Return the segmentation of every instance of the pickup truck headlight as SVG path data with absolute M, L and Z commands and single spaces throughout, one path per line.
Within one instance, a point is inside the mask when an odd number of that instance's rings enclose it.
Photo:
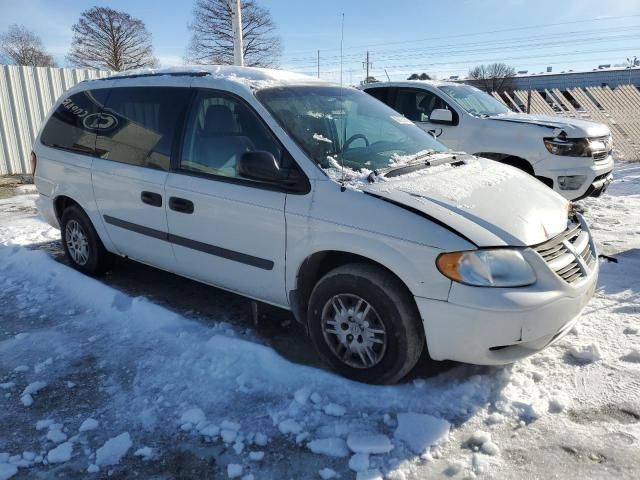
M 468 285 L 488 287 L 513 287 L 531 285 L 537 280 L 533 269 L 518 250 L 505 248 L 497 249 L 484 249 L 472 251 L 450 252 L 439 255 L 436 261 L 437 267 L 441 273 L 451 280 Z
M 544 143 L 548 152 L 555 155 L 579 157 L 590 157 L 591 153 L 587 139 L 573 139 L 551 138 L 544 138 Z

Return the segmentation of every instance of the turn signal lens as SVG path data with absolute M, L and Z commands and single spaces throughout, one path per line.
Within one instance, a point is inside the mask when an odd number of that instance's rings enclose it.
M 454 252 L 442 254 L 438 257 L 436 262 L 439 270 L 442 274 L 451 279 L 455 281 L 461 282 L 462 280 L 458 268 L 459 262 L 461 257 L 463 256 L 464 252 Z

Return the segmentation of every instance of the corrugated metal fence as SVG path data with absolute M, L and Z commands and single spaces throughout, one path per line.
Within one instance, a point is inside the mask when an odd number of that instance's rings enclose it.
M 600 122 L 609 125 L 614 141 L 614 152 L 617 159 L 640 160 L 640 93 L 634 85 L 625 85 L 614 88 L 602 87 L 570 88 L 565 92 L 555 89 L 547 89 L 543 91 L 516 90 L 511 94 L 504 92 L 500 94 L 493 92 L 493 96 L 502 102 L 509 108 L 517 112 L 528 112 L 534 114 L 556 115 Z
M 0 175 L 29 173 L 29 159 L 32 143 L 39 130 L 41 123 L 58 97 L 66 90 L 82 80 L 107 76 L 110 72 L 85 69 L 75 69 L 40 67 L 28 67 L 8 65 L 0 65 Z

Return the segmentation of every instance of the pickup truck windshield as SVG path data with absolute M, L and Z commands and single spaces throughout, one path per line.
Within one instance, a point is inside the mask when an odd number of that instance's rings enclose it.
M 255 95 L 297 144 L 323 169 L 337 168 L 339 164 L 356 171 L 381 169 L 408 161 L 427 152 L 444 152 L 448 149 L 403 116 L 369 95 L 354 89 L 329 86 L 292 86 L 262 89 Z
M 509 112 L 510 110 L 501 103 L 486 93 L 474 87 L 466 85 L 459 85 L 453 86 L 448 85 L 437 87 L 451 98 L 462 108 L 471 115 L 483 117 L 484 116 L 488 117 Z

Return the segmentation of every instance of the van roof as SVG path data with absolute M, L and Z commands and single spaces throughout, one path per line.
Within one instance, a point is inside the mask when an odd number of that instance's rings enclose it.
M 225 80 L 243 85 L 253 90 L 277 86 L 292 85 L 319 84 L 332 85 L 310 76 L 274 69 L 217 65 L 202 65 L 153 69 L 153 68 L 138 69 L 119 72 L 115 72 L 110 76 L 86 81 L 81 83 L 93 86 L 107 80 L 131 79 L 136 78 L 142 79 L 146 78 L 168 76 L 209 77 L 213 80 Z

